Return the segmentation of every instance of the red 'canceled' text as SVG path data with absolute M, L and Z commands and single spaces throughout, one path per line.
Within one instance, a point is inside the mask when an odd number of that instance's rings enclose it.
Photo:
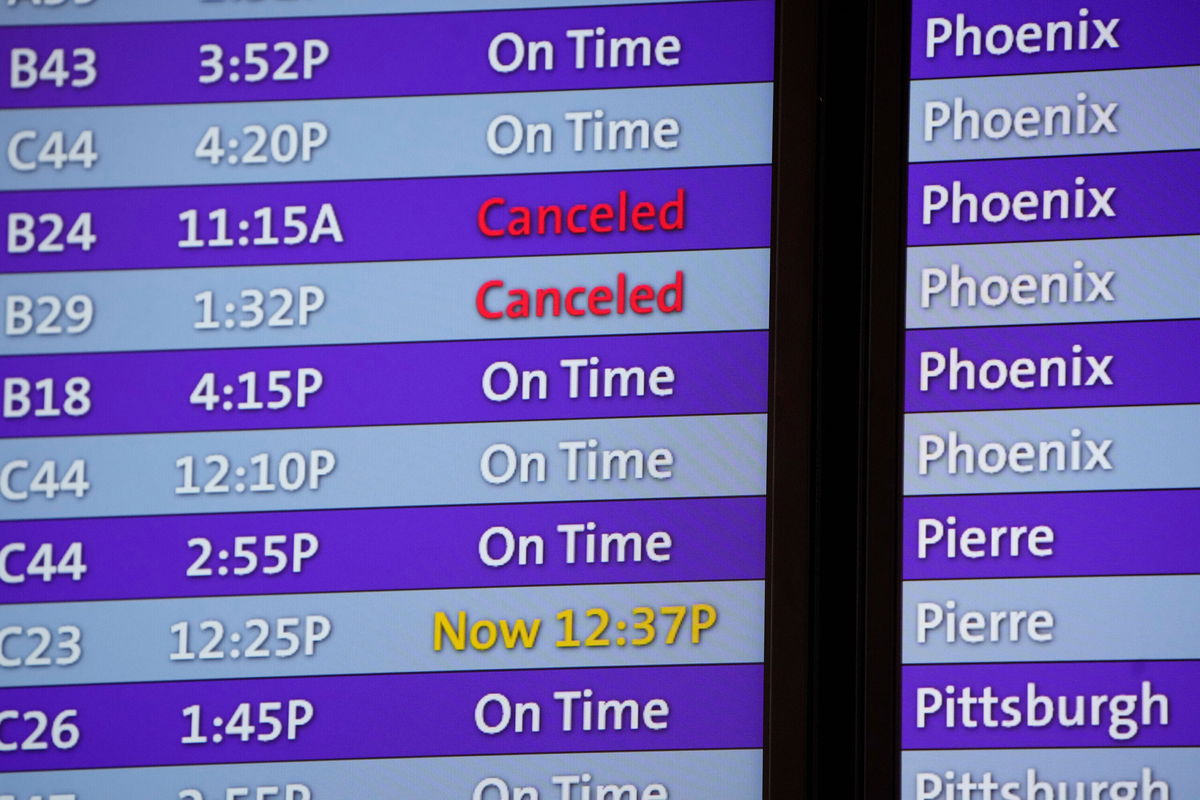
M 490 280 L 481 285 L 475 297 L 477 312 L 486 319 L 521 319 L 533 317 L 588 316 L 622 315 L 629 313 L 644 315 L 656 312 L 666 314 L 682 312 L 684 307 L 684 272 L 676 271 L 674 281 L 657 288 L 649 284 L 630 284 L 625 273 L 619 273 L 614 286 L 576 286 L 565 289 L 554 287 L 530 289 L 520 288 L 507 288 L 503 280 Z
M 619 191 L 616 204 L 605 202 L 591 204 L 583 203 L 569 205 L 551 204 L 535 206 L 509 205 L 504 197 L 492 197 L 482 202 L 477 215 L 477 225 L 481 233 L 491 238 L 540 236 L 569 234 L 573 235 L 684 230 L 685 224 L 685 190 L 681 187 L 676 192 L 675 198 L 659 204 L 648 201 L 630 202 L 628 190 Z

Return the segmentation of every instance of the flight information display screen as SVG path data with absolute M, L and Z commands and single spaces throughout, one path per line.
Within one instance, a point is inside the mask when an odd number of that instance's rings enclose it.
M 914 800 L 1179 800 L 1200 797 L 1200 396 L 1200 209 L 1195 188 L 1200 184 L 1200 5 L 1193 2 L 915 0 L 912 24 L 908 186 L 903 539 L 902 798 Z
M 487 800 L 724 800 L 762 796 L 767 452 L 775 9 L 773 0 L 698 2 L 475 2 L 471 0 L 8 0 L 0 10 L 0 205 L 5 243 L 0 264 L 0 798 L 7 800 L 316 800 L 429 797 Z

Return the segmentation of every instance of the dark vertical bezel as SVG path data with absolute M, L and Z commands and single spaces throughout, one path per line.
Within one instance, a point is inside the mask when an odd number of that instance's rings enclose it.
M 896 560 L 899 524 L 899 361 L 903 263 L 904 117 L 907 94 L 907 1 L 886 0 L 787 0 L 779 4 L 776 140 L 776 196 L 771 485 L 772 532 L 769 568 L 767 798 L 895 798 L 898 786 L 898 615 Z
M 806 769 L 798 769 L 808 748 L 809 603 L 810 460 L 807 448 L 811 426 L 812 356 L 812 289 L 814 266 L 815 169 L 817 144 L 815 108 L 817 63 L 815 3 L 776 0 L 771 307 L 771 359 L 767 485 L 767 557 L 764 710 L 764 798 L 805 800 Z
M 765 798 L 812 800 L 828 797 L 880 800 L 899 797 L 900 553 L 903 311 L 910 9 L 909 0 L 781 0 L 777 4 L 777 45 L 770 428 Z
M 813 422 L 807 443 L 812 465 L 811 538 L 808 599 L 811 630 L 810 672 L 805 689 L 809 693 L 808 750 L 804 766 L 808 773 L 809 798 L 858 797 L 861 771 L 861 636 L 860 603 L 861 515 L 861 402 L 865 268 L 865 190 L 871 22 L 871 3 L 866 0 L 819 0 L 818 6 L 817 141 L 813 324 Z
M 864 474 L 865 544 L 864 573 L 864 798 L 898 798 L 901 791 L 901 699 L 902 623 L 903 385 L 906 291 L 906 253 L 909 78 L 912 2 L 882 2 L 877 6 L 870 156 L 868 249 L 867 336 L 868 367 L 865 371 L 866 440 Z

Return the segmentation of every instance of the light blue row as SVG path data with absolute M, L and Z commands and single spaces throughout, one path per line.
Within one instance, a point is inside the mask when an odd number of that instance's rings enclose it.
M 1200 236 L 944 246 L 909 248 L 907 256 L 907 328 L 919 328 L 1200 318 Z
M 999 784 L 1015 783 L 1014 791 L 1004 795 L 994 788 L 992 796 L 1030 800 L 1057 800 L 1061 798 L 1136 798 L 1140 800 L 1189 800 L 1200 796 L 1200 748 L 1137 748 L 1103 749 L 1076 749 L 968 751 L 910 751 L 902 754 L 902 800 L 943 800 L 962 797 L 982 798 L 982 790 L 974 790 L 968 795 L 947 792 L 946 785 L 969 772 L 971 781 L 983 781 L 988 774 Z M 1092 782 L 1107 782 L 1111 786 L 1093 791 Z M 1113 783 L 1123 783 L 1119 794 L 1110 788 Z M 1077 789 L 1077 782 L 1084 782 L 1083 790 Z M 1059 789 L 1062 782 L 1066 782 L 1066 790 Z M 1050 784 L 1048 789 L 1038 784 Z
M 712 416 L 245 431 L 241 432 L 62 437 L 0 440 L 0 473 L 16 460 L 27 461 L 30 467 L 9 475 L 9 488 L 30 493 L 26 500 L 0 499 L 0 519 L 21 519 L 344 508 L 750 495 L 765 494 L 766 414 Z M 588 443 L 595 440 L 595 451 L 640 449 L 645 466 L 640 479 L 587 480 Z M 69 490 L 48 498 L 29 489 L 43 464 L 53 460 L 58 480 L 69 477 L 72 461 L 84 460 L 88 488 L 82 499 Z M 226 493 L 177 493 L 186 486 L 178 458 L 194 457 L 193 486 L 204 488 L 222 467 L 203 463 L 212 455 L 225 456 L 229 474 L 213 486 L 226 487 Z M 511 448 L 513 471 L 509 483 L 488 483 L 480 464 L 487 453 L 493 476 L 499 476 L 508 464 L 499 447 Z M 253 492 L 260 472 L 251 458 L 269 453 L 267 464 L 275 491 Z M 572 459 L 563 442 L 577 442 L 579 470 L 573 482 L 567 475 Z M 295 482 L 301 462 L 307 466 L 302 485 L 288 493 L 283 481 Z M 528 454 L 541 454 L 545 480 L 537 482 L 538 471 Z M 670 467 L 654 450 L 669 450 Z M 288 467 L 288 477 L 279 478 L 279 465 Z M 658 462 L 657 477 L 652 477 L 651 458 Z M 521 482 L 523 460 L 528 481 Z
M 1200 126 L 1196 125 L 1195 110 L 1200 107 L 1200 67 L 1165 68 L 917 81 L 910 85 L 909 161 L 915 162 L 1133 152 L 1200 148 Z
M 164 2 L 160 0 L 39 0 L 17 0 L 17 6 L 0 8 L 0 26 L 99 23 L 114 22 L 205 20 L 323 16 L 348 16 L 428 12 L 494 10 L 497 6 L 496 0 L 193 0 L 189 2 Z M 645 2 L 641 0 L 504 0 L 502 8 L 514 10 L 559 7 L 626 5 Z M 656 2 L 686 2 L 686 0 L 656 0 Z M 48 2 L 60 2 L 51 7 Z
M 1200 576 L 1154 576 L 1001 580 L 911 581 L 904 583 L 903 663 L 1033 662 L 1060 661 L 1200 659 L 1200 593 Z M 961 623 L 970 612 L 982 612 L 983 627 L 964 627 Z M 1049 612 L 1049 616 L 1019 618 L 1007 612 Z M 922 629 L 926 642 L 919 643 Z
M 82 657 L 73 664 L 0 668 L 0 687 L 291 676 L 718 663 L 752 663 L 763 661 L 763 583 L 759 581 L 639 584 L 280 595 L 254 597 L 145 600 L 111 603 L 70 603 L 10 605 L 4 609 L 4 626 L 77 626 L 82 632 Z M 568 632 L 556 615 L 569 608 L 575 611 L 571 638 L 581 642 L 599 630 L 599 620 L 584 613 L 598 607 L 612 615 L 598 636 L 610 645 L 558 647 Z M 674 643 L 665 643 L 674 615 L 656 614 L 653 636 L 634 627 L 648 618 L 633 611 L 642 606 L 657 610 L 665 606 L 685 606 L 688 610 Z M 2 655 L 10 660 L 25 656 L 38 642 L 27 635 L 8 639 Z M 510 649 L 496 626 L 516 625 L 523 619 L 532 648 L 518 636 Z M 292 650 L 297 645 L 275 635 L 279 619 L 299 619 L 298 624 L 285 623 L 285 631 L 300 636 L 299 652 L 287 656 L 261 655 Z M 224 627 L 211 653 L 222 658 L 198 658 L 215 634 L 199 626 L 214 619 Z M 186 649 L 171 626 L 188 621 Z M 248 655 L 247 647 L 266 627 L 271 635 Z M 639 647 L 630 642 L 653 638 Z M 696 606 L 708 603 L 716 612 Z M 248 626 L 248 619 L 266 620 Z
M 646 169 L 770 163 L 772 155 L 772 84 L 747 84 L 536 93 L 98 108 L 0 111 L 0 142 L 5 145 L 3 189 L 16 190 L 346 180 L 465 175 Z M 66 162 L 61 170 L 36 160 L 51 131 L 64 131 L 68 148 L 84 130 L 91 130 L 97 158 L 88 169 L 80 162 Z M 608 133 L 596 152 L 593 121 L 564 115 L 602 110 L 604 127 L 620 121 L 633 121 L 632 147 L 626 150 L 628 132 L 618 133 L 613 151 Z M 653 132 L 662 119 L 675 120 L 664 127 L 657 143 Z M 14 138 L 22 131 L 38 132 L 19 141 Z M 528 133 L 535 123 L 550 133 Z
M 0 792 L 14 792 L 23 800 L 34 794 L 73 793 L 80 800 L 161 800 L 178 797 L 185 788 L 201 791 L 204 800 L 225 800 L 229 787 L 304 786 L 289 798 L 283 790 L 270 800 L 330 800 L 343 797 L 358 800 L 395 800 L 399 798 L 443 798 L 493 800 L 513 796 L 515 787 L 534 787 L 540 800 L 558 800 L 567 776 L 589 774 L 593 798 L 599 785 L 635 785 L 639 794 L 654 782 L 665 786 L 669 797 L 690 800 L 757 800 L 762 797 L 762 750 L 723 750 L 715 751 L 663 751 L 473 757 L 352 760 L 18 773 L 1 776 Z M 507 783 L 509 795 L 501 794 L 495 782 Z M 561 775 L 559 786 L 552 780 Z
M 1200 440 L 1200 405 L 1025 410 L 908 414 L 905 419 L 904 492 L 911 495 L 1186 488 L 1200 487 L 1200 450 L 1194 444 Z M 1030 442 L 1036 452 L 1042 442 L 1066 442 L 1066 470 L 1018 472 L 1006 466 L 991 475 L 977 467 L 973 473 L 965 472 L 970 453 L 961 445 L 973 446 L 976 462 L 985 446 L 990 459 L 994 442 L 1007 450 L 1022 442 Z M 1113 468 L 1104 470 L 1084 441 L 1090 440 L 1103 451 L 1103 441 L 1112 440 L 1104 455 Z M 953 461 L 958 472 L 950 474 L 951 432 L 957 434 L 958 453 L 964 454 Z M 1073 442 L 1079 442 L 1079 469 L 1072 469 Z M 933 459 L 940 439 L 946 455 Z M 920 474 L 922 452 L 926 452 L 925 475 Z M 1195 364 L 1180 364 L 1180 369 L 1195 369 Z M 920 436 L 929 436 L 921 450 Z M 1020 457 L 1016 463 L 1025 465 L 1028 460 Z
M 0 354 L 19 354 L 244 347 L 689 332 L 713 330 L 763 330 L 769 326 L 769 250 L 735 250 L 491 259 L 0 275 L 0 330 Z M 487 282 L 502 279 L 505 285 L 485 293 L 486 313 L 502 312 L 514 299 L 508 291 L 556 288 L 563 294 L 573 287 L 609 287 L 615 296 L 619 273 L 625 273 L 627 294 L 637 285 L 649 285 L 656 293 L 676 282 L 679 271 L 683 273 L 682 311 L 623 314 L 487 319 L 476 310 L 477 295 Z M 78 334 L 66 332 L 76 322 L 55 306 L 78 296 L 73 311 L 82 315 L 85 301 L 92 305 L 91 325 Z M 194 298 L 211 291 L 213 316 L 206 320 L 204 304 Z M 36 333 L 44 322 L 53 333 Z

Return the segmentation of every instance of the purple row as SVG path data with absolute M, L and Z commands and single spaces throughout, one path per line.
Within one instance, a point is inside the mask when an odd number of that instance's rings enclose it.
M 1200 63 L 1200 42 L 1194 34 L 1200 27 L 1200 4 L 1170 0 L 1088 0 L 1008 0 L 1003 3 L 980 0 L 918 0 L 913 5 L 911 74 L 914 79 L 1103 70 L 1190 65 Z
M 1200 404 L 1200 360 L 1195 343 L 1200 340 L 1200 320 L 1174 321 L 930 330 L 914 330 L 906 333 L 905 408 L 908 412 L 1127 405 Z
M 724 498 L 260 513 L 231 515 L 194 515 L 0 523 L 0 604 L 148 598 L 542 585 L 762 579 L 765 574 L 765 501 L 761 498 Z
M 763 673 L 760 665 L 736 665 L 414 674 L 68 687 L 0 690 L 0 742 L 46 741 L 47 749 L 0 752 L 0 770 L 11 771 L 187 764 L 564 752 L 753 748 L 762 746 Z M 50 721 L 42 734 L 31 736 L 43 716 Z
M 766 332 L 725 333 L 397 344 L 8 357 L 0 360 L 5 416 L 0 422 L 0 437 L 80 435 L 302 427 L 327 427 L 540 419 L 765 412 L 768 341 Z
M 5 220 L 7 249 L 0 260 L 0 273 L 56 270 L 123 269 L 486 257 L 763 247 L 770 243 L 771 169 L 767 165 L 673 170 L 256 185 L 0 193 L 0 219 Z
M 677 6 L 664 5 L 245 21 L 64 26 L 8 29 L 0 77 L 5 107 L 86 106 L 457 94 L 772 81 L 773 75 L 772 41 L 774 4 L 768 0 L 742 0 Z M 58 49 L 65 72 L 61 80 L 43 66 L 54 61 Z
M 902 748 L 907 749 L 1130 747 L 1200 747 L 1200 661 L 1165 661 L 1161 662 L 1104 662 L 907 666 L 902 669 Z
M 904 499 L 904 576 L 905 580 L 1122 575 L 1200 574 L 1200 549 L 1195 542 L 1195 531 L 1200 528 L 1200 490 L 1146 491 L 928 497 L 909 497 Z
M 913 246 L 1018 241 L 1058 240 L 1200 234 L 1200 209 L 1190 200 L 1200 179 L 1200 151 L 1184 151 L 1010 160 L 999 170 L 993 161 L 916 164 L 909 166 L 908 245 Z

